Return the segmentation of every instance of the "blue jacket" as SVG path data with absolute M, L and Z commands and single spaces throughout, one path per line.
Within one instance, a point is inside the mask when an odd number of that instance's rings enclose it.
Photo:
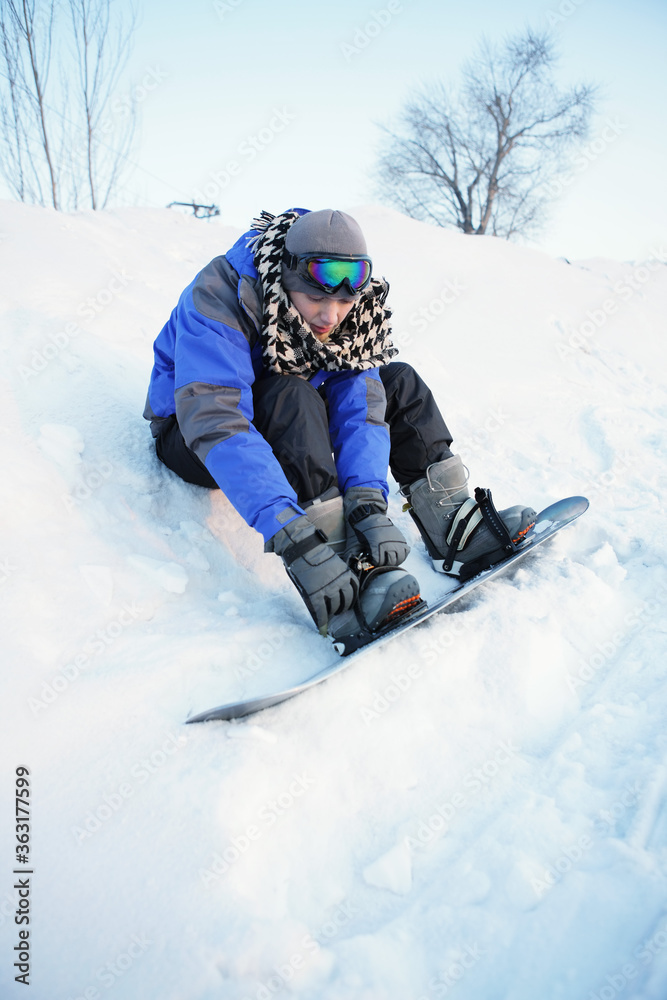
M 212 260 L 183 292 L 172 314 L 154 342 L 154 362 L 144 416 L 151 421 L 152 433 L 157 437 L 161 421 L 175 413 L 187 446 L 199 457 L 237 511 L 268 540 L 286 523 L 304 513 L 295 494 L 268 443 L 253 425 L 252 382 L 269 374 L 262 365 L 260 331 L 262 314 L 261 287 L 247 240 L 256 233 L 252 231 L 243 235 L 226 254 Z M 330 434 L 341 493 L 355 485 L 381 489 L 386 499 L 388 492 L 389 433 L 384 419 L 386 400 L 378 369 L 363 371 L 317 372 L 309 381 L 317 388 L 323 385 L 329 408 Z

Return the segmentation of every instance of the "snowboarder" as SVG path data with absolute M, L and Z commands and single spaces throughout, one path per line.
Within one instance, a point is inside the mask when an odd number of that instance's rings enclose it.
M 436 568 L 463 579 L 503 559 L 534 523 L 534 510 L 517 505 L 498 514 L 485 490 L 470 498 L 461 458 L 449 449 L 453 440 L 429 388 L 410 365 L 390 360 L 398 353 L 391 343 L 386 280 L 374 278 L 364 236 L 356 221 L 342 211 L 293 209 L 276 216 L 264 212 L 226 254 L 211 261 L 185 290 L 154 344 L 154 363 L 145 411 L 161 462 L 189 483 L 221 489 L 246 522 L 263 534 L 265 551 L 278 553 L 318 627 L 335 637 L 354 628 L 358 609 L 371 630 L 408 611 L 419 599 L 418 581 L 401 566 L 410 550 L 405 538 L 387 516 L 388 466 L 399 485 Z

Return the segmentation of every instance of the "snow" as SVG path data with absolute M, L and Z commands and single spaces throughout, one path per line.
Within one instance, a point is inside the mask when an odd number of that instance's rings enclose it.
M 407 895 L 412 887 L 412 867 L 410 845 L 408 837 L 404 837 L 397 845 L 364 869 L 363 874 L 364 880 L 370 885 L 382 889 L 386 889 L 398 895 Z
M 281 566 L 221 495 L 181 483 L 157 462 L 142 414 L 154 338 L 195 271 L 231 245 L 239 231 L 165 210 L 67 214 L 1 202 L 2 331 L 0 584 L 3 612 L 2 996 L 22 996 L 11 962 L 18 937 L 12 790 L 19 765 L 32 772 L 31 995 L 36 1000 L 268 1000 L 425 1000 L 452 995 L 465 1000 L 664 1000 L 667 988 L 667 782 L 666 532 L 662 498 L 667 487 L 665 357 L 667 254 L 656 246 L 642 262 L 566 262 L 523 247 L 436 230 L 374 205 L 351 210 L 365 229 L 377 271 L 388 276 L 400 357 L 418 366 L 437 395 L 474 485 L 489 485 L 500 508 L 522 501 L 538 508 L 571 493 L 590 497 L 589 513 L 515 570 L 311 692 L 244 722 L 184 726 L 195 711 L 299 682 L 329 664 L 333 653 L 315 630 Z M 389 507 L 413 546 L 407 565 L 429 598 L 443 588 L 394 489 Z

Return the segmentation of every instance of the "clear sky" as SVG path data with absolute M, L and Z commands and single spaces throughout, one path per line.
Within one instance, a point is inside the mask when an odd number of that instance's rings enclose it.
M 415 86 L 434 80 L 456 82 L 461 64 L 471 55 L 483 34 L 495 42 L 529 25 L 538 31 L 552 27 L 560 56 L 558 74 L 561 84 L 589 81 L 601 84 L 603 100 L 593 126 L 586 169 L 574 169 L 554 200 L 551 221 L 538 245 L 552 254 L 574 257 L 602 255 L 626 259 L 645 257 L 659 240 L 667 241 L 667 201 L 663 195 L 667 163 L 667 2 L 656 0 L 478 0 L 466 3 L 437 0 L 341 0 L 323 3 L 296 0 L 138 0 L 139 20 L 120 104 L 130 89 L 140 102 L 141 132 L 134 154 L 137 167 L 126 181 L 125 198 L 160 207 L 171 201 L 203 197 L 220 205 L 222 221 L 244 228 L 261 208 L 278 211 L 290 206 L 345 208 L 378 201 L 373 174 L 379 136 L 376 122 L 390 124 Z

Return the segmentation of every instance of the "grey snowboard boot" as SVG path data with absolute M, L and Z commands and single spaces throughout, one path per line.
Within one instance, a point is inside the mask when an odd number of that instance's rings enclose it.
M 518 505 L 499 512 L 493 507 L 490 490 L 476 489 L 474 500 L 467 489 L 467 477 L 460 456 L 455 456 L 427 467 L 425 478 L 416 481 L 404 491 L 409 499 L 407 507 L 418 527 L 437 570 L 464 580 L 508 557 L 519 545 L 534 523 L 536 514 L 532 508 Z
M 348 611 L 332 617 L 329 621 L 327 631 L 334 641 L 348 641 L 345 645 L 347 649 L 353 635 L 361 634 L 365 630 L 375 632 L 400 618 L 420 602 L 420 589 L 417 580 L 404 569 L 392 567 L 361 568 L 357 556 L 349 550 L 349 534 L 345 517 L 343 498 L 338 494 L 326 500 L 326 495 L 304 508 L 308 519 L 324 533 L 331 548 L 343 558 L 346 545 L 350 563 L 360 579 L 360 591 L 357 605 Z
M 340 643 L 343 652 L 348 653 L 369 640 L 369 633 L 376 634 L 395 623 L 422 604 L 419 585 L 415 577 L 404 569 L 384 566 L 361 571 L 359 597 L 355 607 L 331 618 L 327 630 L 335 644 Z

